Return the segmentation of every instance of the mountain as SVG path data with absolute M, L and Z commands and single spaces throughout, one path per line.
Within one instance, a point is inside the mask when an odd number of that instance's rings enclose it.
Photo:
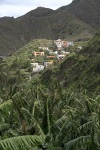
M 56 10 L 54 10 L 47 8 L 39 7 L 22 16 L 15 19 L 16 18 L 10 17 L 6 17 L 0 18 L 0 55 L 6 55 L 11 54 L 21 47 L 26 44 L 33 39 L 55 39 L 59 38 L 71 40 L 85 40 L 90 38 L 94 35 L 96 31 L 100 26 L 100 11 L 99 6 L 100 8 L 100 4 L 99 0 L 73 0 L 73 1 L 70 5 L 66 6 L 64 6 Z
M 60 10 L 61 12 L 61 10 L 69 12 L 75 16 L 80 20 L 84 22 L 90 26 L 96 29 L 99 28 L 100 28 L 100 16 L 99 18 L 100 14 L 100 8 L 99 10 L 100 6 L 100 1 L 98 0 L 74 0 L 69 6 L 65 6 L 60 8 L 61 9 L 57 9 Z

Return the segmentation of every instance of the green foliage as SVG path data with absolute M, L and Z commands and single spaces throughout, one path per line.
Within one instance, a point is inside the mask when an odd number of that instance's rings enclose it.
M 57 49 L 57 47 L 55 43 L 53 41 L 49 47 L 50 50 L 56 51 Z
M 30 61 L 28 59 L 30 56 L 26 50 L 22 49 L 22 52 L 20 51 L 19 57 L 16 58 L 17 54 L 11 57 L 11 60 L 8 59 L 4 61 L 1 61 L 0 68 L 0 150 L 33 150 L 45 150 L 43 149 L 52 150 L 99 150 L 100 148 L 100 92 L 99 94 L 100 86 L 100 68 L 99 70 L 100 62 L 100 57 L 98 51 L 99 47 L 95 40 L 100 35 L 96 34 L 98 35 L 93 39 L 93 43 L 97 44 L 96 53 L 85 53 L 85 50 L 77 54 L 74 52 L 70 55 L 59 65 L 46 70 L 41 74 L 34 74 L 29 81 L 30 72 L 26 72 L 29 68 Z M 91 40 L 89 44 L 91 49 L 92 45 Z M 32 44 L 30 46 L 32 49 Z
M 92 98 L 88 97 L 85 93 L 78 93 L 69 91 L 62 89 L 58 81 L 55 79 L 52 84 L 53 84 L 52 88 L 48 89 L 41 85 L 39 79 L 38 81 L 34 80 L 30 83 L 25 84 L 19 87 L 20 93 L 19 92 L 14 95 L 12 100 L 14 112 L 13 117 L 14 120 L 12 125 L 10 128 L 17 132 L 17 136 L 11 134 L 12 131 L 8 130 L 9 126 L 5 124 L 6 130 L 6 136 L 5 137 L 2 135 L 3 140 L 0 141 L 0 146 L 2 150 L 5 149 L 9 150 L 20 149 L 46 149 L 57 149 L 61 150 L 66 149 L 76 150 L 80 149 L 86 149 L 91 150 L 91 147 L 95 147 L 96 149 L 100 148 L 99 133 L 99 126 L 100 121 L 99 114 L 100 112 L 98 104 L 100 103 L 100 96 L 95 96 Z M 6 105 L 2 106 L 6 108 Z M 3 127 L 1 131 L 3 132 Z M 9 133 L 10 131 L 10 135 L 8 133 Z M 10 117 L 8 120 L 9 121 Z
M 35 148 L 38 150 L 37 147 L 40 143 L 41 146 L 41 142 L 42 143 L 44 139 L 42 137 L 38 136 L 32 136 L 28 135 L 26 136 L 21 136 L 7 139 L 0 141 L 0 149 L 5 150 L 20 150 L 18 149 L 23 150 L 29 150 L 30 149 L 31 150 L 32 148 L 36 149 Z
M 63 88 L 67 87 L 71 88 L 69 87 L 78 88 L 76 89 L 80 91 L 84 89 L 85 89 L 90 93 L 98 93 L 99 95 L 100 87 L 100 62 L 99 45 L 100 45 L 99 42 L 100 36 L 99 32 L 98 32 L 93 39 L 91 39 L 81 51 L 77 53 L 75 51 L 70 54 L 57 68 L 54 68 L 47 70 L 42 74 L 41 79 L 43 84 L 47 85 L 47 87 L 49 86 L 52 81 L 52 78 L 56 77 L 61 83 L 63 86 Z

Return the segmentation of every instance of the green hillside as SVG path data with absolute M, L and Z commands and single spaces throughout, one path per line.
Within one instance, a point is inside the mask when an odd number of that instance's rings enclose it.
M 93 39 L 90 40 L 87 44 L 81 51 L 77 53 L 73 53 L 63 61 L 64 62 L 60 64 L 60 66 L 54 68 L 43 73 L 43 74 L 41 78 L 44 84 L 49 85 L 53 77 L 58 79 L 58 81 L 60 81 L 62 86 L 65 87 L 77 89 L 81 90 L 85 89 L 90 92 L 95 92 L 99 93 L 100 89 L 100 32 L 98 32 Z
M 85 89 L 90 92 L 99 92 L 100 88 L 99 84 L 100 84 L 100 39 L 100 32 L 97 32 L 95 36 L 88 42 L 84 43 L 78 42 L 74 43 L 74 47 L 68 49 L 72 53 L 64 59 L 60 64 L 58 63 L 51 68 L 47 69 L 41 74 L 40 78 L 44 85 L 45 84 L 47 87 L 50 84 L 53 77 L 60 81 L 61 85 L 64 87 L 73 88 L 81 90 Z M 7 63 L 12 66 L 12 69 L 16 71 L 16 66 L 14 69 L 14 65 L 17 65 L 17 69 L 20 69 L 28 74 L 29 74 L 28 77 L 32 73 L 30 69 L 31 66 L 30 65 L 31 62 L 39 62 L 40 64 L 44 64 L 42 63 L 47 60 L 45 57 L 45 55 L 42 59 L 41 57 L 35 58 L 33 56 L 33 52 L 36 51 L 40 51 L 39 48 L 39 47 L 44 46 L 48 47 L 52 45 L 52 41 L 50 40 L 40 39 L 39 41 L 38 39 L 32 41 L 28 44 L 26 45 L 22 48 L 16 51 L 17 52 L 13 55 L 7 58 Z M 83 49 L 79 51 L 77 51 L 77 46 L 79 45 L 83 45 Z M 30 70 L 29 73 L 28 72 L 28 70 Z
M 62 7 L 56 10 L 40 7 L 18 18 L 8 17 L 0 18 L 0 150 L 100 150 L 100 28 L 100 0 L 74 0 L 70 5 Z M 57 48 L 54 39 L 59 39 L 61 39 L 61 49 Z M 68 46 L 69 42 L 68 41 L 74 40 L 73 44 Z
M 74 52 L 72 46 L 72 53 L 59 64 L 40 73 L 33 74 L 31 79 L 29 78 L 32 71 L 30 67 L 30 61 L 28 60 L 32 54 L 32 50 L 38 50 L 38 46 L 48 46 L 52 44 L 52 41 L 42 40 L 34 40 L 20 49 L 12 56 L 8 58 L 4 58 L 0 57 L 0 150 L 100 150 L 100 31 L 95 36 L 95 37 L 91 39 L 83 49 L 79 51 L 75 49 Z

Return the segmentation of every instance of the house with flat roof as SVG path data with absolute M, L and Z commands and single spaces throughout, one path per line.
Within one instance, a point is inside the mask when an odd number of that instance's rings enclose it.
M 39 49 L 46 50 L 48 51 L 50 49 L 47 47 L 39 47 Z
M 70 53 L 71 52 L 61 51 L 62 54 L 69 55 Z
M 43 65 L 39 65 L 39 63 L 31 63 L 31 64 L 33 68 L 33 72 L 39 72 L 43 70 L 44 70 L 44 66 Z
M 53 59 L 57 58 L 53 55 L 51 55 L 46 57 L 49 59 Z
M 38 56 L 44 56 L 44 52 L 38 52 L 34 51 L 33 54 L 35 57 Z
M 34 68 L 33 66 L 33 72 L 39 72 L 43 70 L 44 70 L 44 66 L 43 65 L 39 65 Z
M 54 42 L 56 45 L 59 51 L 62 47 L 62 40 L 60 39 L 56 40 Z

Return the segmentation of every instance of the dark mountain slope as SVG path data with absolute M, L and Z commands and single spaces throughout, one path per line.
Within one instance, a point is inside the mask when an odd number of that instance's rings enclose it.
M 71 14 L 75 16 L 82 21 L 84 21 L 84 22 L 92 27 L 97 28 L 95 29 L 100 28 L 100 1 L 98 0 L 73 0 L 73 1 L 69 6 L 65 6 L 58 9 L 58 11 L 62 11 L 61 10 L 66 12 L 66 11 L 71 13 Z
M 39 38 L 48 39 L 55 39 L 59 38 L 72 40 L 85 39 L 90 38 L 95 34 L 96 30 L 100 25 L 99 8 L 99 4 L 100 4 L 99 0 L 95 0 L 96 1 L 94 4 L 94 0 L 90 3 L 90 0 L 83 0 L 77 1 L 79 0 L 74 0 L 70 5 L 60 8 L 54 11 L 54 10 L 46 8 L 40 7 L 36 8 L 38 9 L 33 10 L 25 15 L 15 19 L 11 17 L 12 18 L 8 17 L 0 18 L 0 55 L 7 55 L 12 53 L 30 41 L 30 40 Z

